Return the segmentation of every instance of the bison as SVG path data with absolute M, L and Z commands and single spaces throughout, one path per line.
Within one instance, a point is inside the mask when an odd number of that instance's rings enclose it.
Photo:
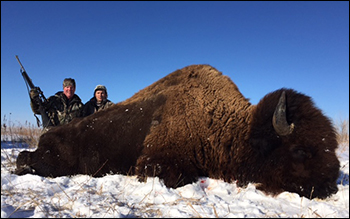
M 330 120 L 315 105 L 310 97 L 291 89 L 282 88 L 268 94 L 256 105 L 251 104 L 241 93 L 236 85 L 226 76 L 210 65 L 190 65 L 174 72 L 138 92 L 128 99 L 110 108 L 64 125 L 50 129 L 40 137 L 37 149 L 33 152 L 23 151 L 18 155 L 16 174 L 21 175 L 28 173 L 51 177 L 80 174 L 88 174 L 96 177 L 113 174 L 137 175 L 140 181 L 144 181 L 148 177 L 159 177 L 167 187 L 174 188 L 197 181 L 199 177 L 204 176 L 229 182 L 236 182 L 238 186 L 244 187 L 249 183 L 253 183 L 266 194 L 274 196 L 284 191 L 294 192 L 308 198 L 325 198 L 337 192 L 337 180 L 340 166 L 335 151 L 338 145 L 334 128 Z

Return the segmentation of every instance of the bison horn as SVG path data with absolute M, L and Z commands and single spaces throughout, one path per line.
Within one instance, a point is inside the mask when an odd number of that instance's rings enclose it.
M 284 136 L 288 135 L 292 133 L 294 128 L 294 124 L 289 125 L 287 121 L 286 114 L 286 104 L 285 91 L 283 91 L 275 110 L 272 121 L 274 129 L 280 136 Z

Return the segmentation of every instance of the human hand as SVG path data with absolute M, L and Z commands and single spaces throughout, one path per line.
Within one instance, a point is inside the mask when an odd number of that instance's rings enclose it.
M 37 89 L 34 88 L 30 90 L 30 98 L 33 99 L 37 98 L 39 95 L 39 93 Z

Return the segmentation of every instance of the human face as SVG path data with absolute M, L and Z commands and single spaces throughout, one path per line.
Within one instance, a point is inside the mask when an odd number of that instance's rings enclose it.
M 63 88 L 63 92 L 69 100 L 74 96 L 75 92 L 75 87 L 71 85 L 70 85 L 68 86 L 67 86 Z
M 95 95 L 97 102 L 101 102 L 108 97 L 107 96 L 107 95 L 105 91 L 103 90 L 97 90 L 95 93 Z

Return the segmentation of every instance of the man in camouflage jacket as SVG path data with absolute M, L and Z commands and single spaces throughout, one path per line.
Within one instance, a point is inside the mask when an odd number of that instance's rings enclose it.
M 49 118 L 51 122 L 50 126 L 56 126 L 66 124 L 70 122 L 73 119 L 77 117 L 82 117 L 83 104 L 79 96 L 75 94 L 76 87 L 75 80 L 71 78 L 66 78 L 63 82 L 63 91 L 58 91 L 55 95 L 51 96 L 47 99 L 47 103 L 45 103 L 45 108 L 47 112 Z M 31 101 L 30 103 L 32 110 L 35 114 L 40 114 L 39 110 L 39 106 L 33 101 L 39 94 L 34 88 L 30 92 Z

